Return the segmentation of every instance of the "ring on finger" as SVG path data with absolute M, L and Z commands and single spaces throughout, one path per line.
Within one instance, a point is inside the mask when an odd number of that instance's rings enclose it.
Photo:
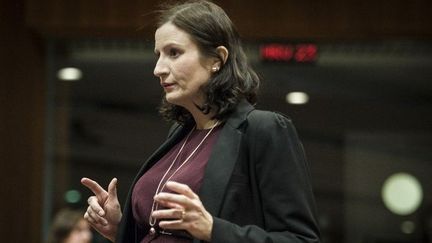
M 184 220 L 186 213 L 183 209 L 181 212 L 182 212 L 181 216 L 181 220 Z

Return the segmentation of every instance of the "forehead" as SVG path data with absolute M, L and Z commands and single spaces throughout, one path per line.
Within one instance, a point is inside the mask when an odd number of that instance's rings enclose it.
M 191 39 L 190 35 L 170 22 L 168 22 L 157 29 L 155 33 L 155 49 L 158 49 L 162 48 L 167 45 L 172 44 L 180 45 L 184 46 L 193 45 L 192 39 Z

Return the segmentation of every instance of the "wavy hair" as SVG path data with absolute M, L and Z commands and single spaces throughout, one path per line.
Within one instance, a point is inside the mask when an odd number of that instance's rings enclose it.
M 240 37 L 235 27 L 230 19 L 222 8 L 211 2 L 204 0 L 195 0 L 182 3 L 168 4 L 162 7 L 163 10 L 159 10 L 159 16 L 157 24 L 158 28 L 166 23 L 170 22 L 190 35 L 192 39 L 198 46 L 203 57 L 212 57 L 219 58 L 222 65 L 218 72 L 213 73 L 206 85 L 201 88 L 205 95 L 205 103 L 201 110 L 205 114 L 209 113 L 211 108 L 214 113 L 213 119 L 224 120 L 234 109 L 237 104 L 243 99 L 247 99 L 250 103 L 255 104 L 260 81 L 258 76 L 249 64 L 241 43 Z M 192 120 L 192 115 L 184 108 L 167 102 L 164 95 L 162 103 L 159 109 L 160 114 L 168 121 L 175 121 L 183 124 Z M 227 47 L 229 54 L 225 64 L 218 54 L 216 50 L 218 46 L 222 46 Z

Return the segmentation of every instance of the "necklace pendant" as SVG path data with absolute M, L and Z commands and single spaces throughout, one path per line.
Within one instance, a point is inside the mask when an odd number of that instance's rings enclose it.
M 156 231 L 154 227 L 151 227 L 149 231 L 150 235 L 155 235 L 156 233 Z

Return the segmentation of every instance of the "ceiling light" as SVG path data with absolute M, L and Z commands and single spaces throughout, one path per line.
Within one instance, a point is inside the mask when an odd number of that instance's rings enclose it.
M 69 81 L 73 81 L 80 80 L 82 77 L 82 72 L 80 69 L 72 67 L 66 67 L 68 68 L 63 68 L 58 71 L 57 76 L 60 80 Z
M 387 178 L 383 185 L 382 192 L 382 198 L 385 205 L 390 211 L 398 215 L 408 215 L 416 211 L 420 205 L 422 201 L 423 197 L 423 193 L 421 185 L 419 181 L 413 176 L 407 173 L 397 173 Z
M 308 102 L 309 98 L 309 97 L 306 93 L 302 92 L 291 92 L 286 95 L 286 102 L 290 104 L 301 105 L 301 104 L 305 104 Z

